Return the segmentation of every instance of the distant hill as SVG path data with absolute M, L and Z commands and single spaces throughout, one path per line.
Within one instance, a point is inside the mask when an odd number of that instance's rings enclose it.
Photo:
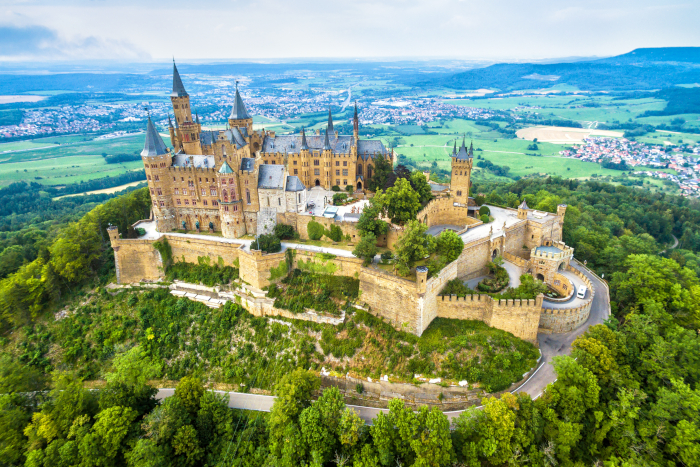
M 636 49 L 628 54 L 597 60 L 569 63 L 543 64 L 498 64 L 483 68 L 457 73 L 442 79 L 441 83 L 447 87 L 464 89 L 497 88 L 501 90 L 518 90 L 550 87 L 556 84 L 568 84 L 584 90 L 642 90 L 659 89 L 679 84 L 700 83 L 700 47 L 684 47 L 680 48 Z

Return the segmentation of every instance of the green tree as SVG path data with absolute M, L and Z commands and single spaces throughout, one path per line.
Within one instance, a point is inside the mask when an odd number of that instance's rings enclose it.
M 364 265 L 367 266 L 378 252 L 378 249 L 376 245 L 377 240 L 373 233 L 368 233 L 363 235 L 360 241 L 356 246 L 352 252 L 353 255 L 364 260 Z
M 449 263 L 455 260 L 462 253 L 464 246 L 463 240 L 453 231 L 448 229 L 441 232 L 436 241 L 436 253 L 445 259 L 446 263 Z
M 370 191 L 377 191 L 385 188 L 390 175 L 393 171 L 392 163 L 387 158 L 381 157 L 373 158 L 374 166 L 372 176 L 367 179 L 367 186 Z
M 384 212 L 383 198 L 383 194 L 380 189 L 369 201 L 369 204 L 364 207 L 358 221 L 357 228 L 363 237 L 366 233 L 371 233 L 377 236 L 383 235 L 387 233 L 389 227 L 388 223 L 380 219 Z
M 321 239 L 325 232 L 323 225 L 313 220 L 307 224 L 307 231 L 309 239 L 316 241 Z
M 303 410 L 299 417 L 299 422 L 302 438 L 312 457 L 320 459 L 321 463 L 327 463 L 339 445 L 339 424 L 345 405 L 342 396 L 336 387 L 331 387 L 324 390 L 320 398 L 309 407 Z
M 383 202 L 387 215 L 393 223 L 402 225 L 409 221 L 414 220 L 417 212 L 420 210 L 421 206 L 418 193 L 412 189 L 410 182 L 404 179 L 397 179 L 396 183 L 385 191 Z
M 414 220 L 409 222 L 406 226 L 404 232 L 396 243 L 395 252 L 397 260 L 397 268 L 401 274 L 407 275 L 416 262 L 426 257 L 434 251 L 435 247 L 435 241 L 433 237 L 426 234 L 427 230 L 426 225 Z
M 190 414 L 192 419 L 195 419 L 197 413 L 200 407 L 200 401 L 205 391 L 203 383 L 198 377 L 190 376 L 186 376 L 180 380 L 175 389 L 175 395 L 182 403 L 186 411 Z
M 411 185 L 414 191 L 418 194 L 420 203 L 424 204 L 431 200 L 433 197 L 431 192 L 431 188 L 424 174 L 418 171 L 414 171 L 411 175 L 410 180 Z

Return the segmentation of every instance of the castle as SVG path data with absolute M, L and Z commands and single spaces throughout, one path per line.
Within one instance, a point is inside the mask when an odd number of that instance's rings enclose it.
M 354 111 L 352 136 L 339 135 L 334 129 L 330 107 L 325 134 L 307 135 L 303 128 L 299 135 L 276 135 L 274 131 L 255 130 L 237 86 L 227 130 L 203 130 L 197 113 L 193 119 L 190 99 L 175 64 L 173 64 L 173 88 L 170 96 L 174 114 L 174 125 L 169 116 L 169 132 L 174 151 L 168 149 L 149 117 L 146 130 L 146 143 L 141 153 L 153 204 L 153 211 L 159 232 L 165 232 L 180 229 L 217 231 L 227 238 L 236 238 L 249 234 L 268 232 L 278 213 L 303 211 L 307 203 L 307 188 L 322 187 L 328 191 L 334 186 L 365 190 L 367 179 L 372 178 L 376 157 L 392 158 L 380 140 L 360 140 L 357 104 Z
M 571 265 L 574 250 L 561 242 L 566 205 L 559 205 L 555 214 L 531 209 L 524 200 L 517 209 L 489 205 L 489 220 L 478 217 L 479 207 L 469 195 L 473 165 L 473 146 L 454 144 L 451 155 L 451 187 L 426 204 L 415 216 L 433 235 L 447 228 L 454 230 L 464 243 L 462 254 L 432 277 L 428 277 L 428 268 L 420 266 L 408 279 L 364 264 L 363 260 L 332 246 L 320 248 L 302 243 L 285 243 L 281 252 L 268 254 L 250 248 L 250 242 L 237 237 L 269 231 L 269 226 L 281 223 L 292 226 L 303 241 L 308 239 L 308 224 L 312 219 L 327 228 L 337 226 L 352 243 L 360 240 L 356 215 L 342 219 L 311 216 L 305 212 L 307 188 L 349 185 L 363 191 L 379 156 L 393 159 L 380 142 L 359 140 L 357 111 L 354 112 L 354 136 L 338 136 L 333 130 L 331 114 L 324 135 L 275 136 L 274 132 L 255 131 L 237 88 L 228 130 L 203 132 L 196 116 L 193 122 L 188 97 L 175 66 L 172 99 L 176 124 L 169 127 L 175 152 L 167 149 L 149 117 L 143 155 L 153 206 L 153 218 L 134 224 L 148 232 L 137 239 L 122 239 L 114 226 L 109 229 L 119 284 L 163 279 L 165 262 L 153 242 L 166 239 L 174 260 L 196 263 L 202 259 L 239 268 L 239 287 L 218 297 L 193 292 L 180 294 L 218 307 L 221 300 L 235 299 L 256 316 L 279 316 L 335 323 L 336 318 L 320 316 L 312 311 L 296 314 L 276 308 L 264 289 L 281 278 L 278 271 L 321 262 L 336 274 L 355 277 L 359 280 L 360 306 L 399 329 L 421 335 L 434 318 L 476 319 L 535 343 L 538 333 L 568 332 L 587 321 L 596 291 L 585 274 Z M 498 255 L 506 261 L 512 281 L 519 281 L 520 274 L 529 273 L 559 293 L 562 299 L 545 299 L 542 293 L 534 299 L 503 300 L 482 293 L 460 297 L 441 294 L 449 280 L 476 280 L 488 273 L 488 266 Z M 391 248 L 402 234 L 401 226 L 393 226 L 376 241 Z M 179 228 L 192 231 L 202 228 L 221 232 L 221 236 L 174 232 Z M 574 299 L 575 291 L 584 284 L 590 291 L 584 300 Z

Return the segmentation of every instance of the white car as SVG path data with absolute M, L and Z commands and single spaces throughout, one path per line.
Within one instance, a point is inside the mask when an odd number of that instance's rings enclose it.
M 584 285 L 580 285 L 577 292 L 577 298 L 582 299 L 584 299 L 586 295 L 587 289 L 588 288 Z

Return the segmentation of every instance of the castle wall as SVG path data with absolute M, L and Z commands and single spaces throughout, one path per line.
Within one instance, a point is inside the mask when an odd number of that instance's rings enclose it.
M 455 199 L 446 197 L 431 200 L 426 206 L 417 213 L 417 219 L 429 227 L 436 225 L 454 225 L 461 226 L 474 224 L 479 222 L 478 219 L 468 217 L 468 208 L 460 206 L 454 206 Z
M 547 308 L 546 302 L 541 312 L 539 327 L 539 331 L 545 333 L 555 333 L 568 332 L 574 330 L 587 321 L 595 294 L 595 290 L 593 285 L 587 277 L 579 271 L 571 266 L 567 266 L 567 270 L 575 275 L 582 280 L 588 289 L 588 296 L 584 304 L 576 307 L 565 309 L 557 309 Z
M 117 273 L 117 282 L 121 284 L 128 283 L 138 282 L 142 280 L 155 281 L 163 278 L 163 267 L 161 255 L 153 246 L 153 241 L 132 239 L 128 240 L 112 239 L 112 245 L 115 256 L 115 265 Z

